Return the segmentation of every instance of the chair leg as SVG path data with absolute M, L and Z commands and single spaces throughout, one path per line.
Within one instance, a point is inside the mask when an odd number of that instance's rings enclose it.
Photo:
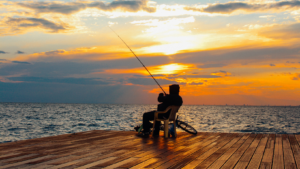
M 173 122 L 174 128 L 174 136 L 177 137 L 176 126 L 175 121 Z
M 156 119 L 154 119 L 153 122 L 152 135 L 153 137 L 155 128 Z
M 165 138 L 168 138 L 169 134 L 168 136 L 169 127 L 168 129 L 169 120 L 165 120 L 164 123 L 164 134 Z

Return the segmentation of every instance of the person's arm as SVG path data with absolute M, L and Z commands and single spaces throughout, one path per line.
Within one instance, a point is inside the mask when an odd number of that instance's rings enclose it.
M 162 93 L 160 93 L 158 97 L 158 102 L 164 102 L 165 98 L 164 94 Z

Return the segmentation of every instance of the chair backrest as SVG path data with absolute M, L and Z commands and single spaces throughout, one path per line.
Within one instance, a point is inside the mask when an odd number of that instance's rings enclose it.
M 170 115 L 169 116 L 169 120 L 172 121 L 176 120 L 176 114 L 178 111 L 180 107 L 181 106 L 176 106 L 172 105 L 174 106 L 170 106 L 168 108 L 170 107 L 171 109 Z

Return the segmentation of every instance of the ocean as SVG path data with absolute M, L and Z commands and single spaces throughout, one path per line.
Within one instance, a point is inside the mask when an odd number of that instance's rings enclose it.
M 94 130 L 115 130 L 128 131 L 133 130 L 133 127 L 141 123 L 143 113 L 148 111 L 155 110 L 157 105 L 140 105 L 118 104 L 59 104 L 37 103 L 0 103 L 0 143 L 28 139 L 71 133 Z M 183 105 L 178 112 L 179 119 L 186 122 L 192 126 L 199 132 L 226 132 L 269 133 L 277 133 L 281 134 L 286 133 L 300 134 L 300 106 L 228 106 L 191 105 Z

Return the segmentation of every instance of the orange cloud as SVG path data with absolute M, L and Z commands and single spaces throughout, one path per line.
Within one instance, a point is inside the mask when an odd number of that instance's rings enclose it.
M 288 10 L 296 10 L 300 8 L 300 1 L 278 1 L 280 2 L 264 3 L 259 3 L 239 2 L 235 2 L 219 3 L 211 4 L 206 6 L 194 7 L 185 7 L 186 10 L 196 11 L 199 12 L 211 13 L 230 14 L 239 11 L 244 11 L 249 13 L 258 12 L 265 12 L 269 11 L 274 12 L 280 12 Z
M 190 71 L 197 68 L 192 64 L 184 64 L 174 63 L 170 63 L 170 64 L 154 66 L 151 66 L 147 67 L 151 74 L 156 75 L 165 75 L 180 74 L 185 72 L 186 71 Z M 149 74 L 145 68 L 141 67 L 140 68 L 128 69 L 108 69 L 104 71 L 106 72 L 102 72 L 100 73 L 118 74 L 138 74 L 149 75 Z

